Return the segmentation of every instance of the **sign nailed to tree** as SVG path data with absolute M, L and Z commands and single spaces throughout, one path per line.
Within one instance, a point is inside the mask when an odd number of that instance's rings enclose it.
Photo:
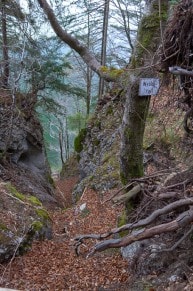
M 139 90 L 139 96 L 157 95 L 155 94 L 157 94 L 160 86 L 160 83 L 158 78 L 142 78 L 140 79 Z

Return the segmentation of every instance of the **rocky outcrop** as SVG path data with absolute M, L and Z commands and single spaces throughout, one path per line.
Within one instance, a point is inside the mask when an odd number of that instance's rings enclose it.
M 34 108 L 36 100 L 36 96 L 32 94 L 24 95 L 19 93 L 13 94 L 8 90 L 1 89 L 0 92 L 0 263 L 10 259 L 17 254 L 21 254 L 29 248 L 33 239 L 38 239 L 51 238 L 52 230 L 52 225 L 51 220 L 45 208 L 58 206 L 57 200 L 55 199 L 53 190 L 50 183 L 52 181 L 44 150 L 43 133 L 40 123 L 37 118 Z
M 1 166 L 0 171 L 0 177 L 4 180 L 11 180 L 12 183 L 19 185 L 19 189 L 24 193 L 29 193 L 38 197 L 43 203 L 48 204 L 52 203 L 56 205 L 57 203 L 53 196 L 53 192 L 49 184 L 50 171 L 46 161 L 44 148 L 42 127 L 36 116 L 34 108 L 36 97 L 32 94 L 25 95 L 18 93 L 13 96 L 10 94 L 8 90 L 1 90 L 0 93 L 0 162 Z
M 108 99 L 105 103 L 105 98 L 98 105 L 94 115 L 90 119 L 87 124 L 87 126 L 79 135 L 75 140 L 75 148 L 78 157 L 81 182 L 79 183 L 74 192 L 74 197 L 81 195 L 85 186 L 89 185 L 95 189 L 101 191 L 105 191 L 114 187 L 120 183 L 119 176 L 119 158 L 120 136 L 120 128 L 123 110 L 121 99 L 113 99 L 113 95 L 110 100 Z

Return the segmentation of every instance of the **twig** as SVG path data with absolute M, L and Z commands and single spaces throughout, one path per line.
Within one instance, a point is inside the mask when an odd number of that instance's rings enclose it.
M 175 243 L 172 247 L 164 249 L 158 250 L 158 252 L 168 252 L 173 251 L 180 245 L 182 241 L 186 239 L 188 236 L 193 230 L 193 224 L 190 229 Z
M 183 186 L 189 182 L 191 180 L 187 179 L 185 181 L 175 184 L 164 187 L 164 191 L 166 189 L 170 189 L 175 187 L 182 186 L 183 184 Z

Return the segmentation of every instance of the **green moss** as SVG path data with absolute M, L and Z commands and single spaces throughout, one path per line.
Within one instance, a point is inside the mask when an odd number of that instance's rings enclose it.
M 49 220 L 50 219 L 49 214 L 45 209 L 41 208 L 37 208 L 35 211 L 38 216 L 44 220 Z
M 112 115 L 114 111 L 112 106 L 109 106 L 107 109 L 106 114 L 108 115 Z
M 23 194 L 17 191 L 17 190 L 14 186 L 9 183 L 6 185 L 7 190 L 15 197 L 22 201 L 25 201 L 26 200 L 26 196 Z
M 134 135 L 134 133 L 130 128 L 126 128 L 125 136 L 129 139 L 132 139 Z
M 127 224 L 127 214 L 126 210 L 123 210 L 121 215 L 119 216 L 118 221 L 118 227 L 120 227 L 126 224 Z M 128 231 L 123 231 L 118 234 L 122 237 L 127 235 L 128 233 Z
M 35 232 L 39 232 L 43 227 L 43 223 L 39 221 L 34 221 L 31 226 L 34 231 Z
M 79 162 L 81 157 L 80 154 L 77 154 L 77 161 Z
M 103 158 L 101 163 L 103 164 L 109 161 L 112 155 L 112 153 L 110 152 L 108 152 L 104 154 Z
M 42 206 L 42 203 L 41 202 L 37 197 L 33 196 L 29 196 L 28 198 L 27 196 L 27 201 L 31 203 L 32 205 L 37 206 Z
M 100 144 L 100 140 L 96 138 L 93 140 L 93 144 L 96 146 L 98 146 Z
M 105 66 L 101 66 L 100 71 L 101 69 L 101 72 L 106 74 L 110 76 L 111 77 L 117 79 L 115 78 L 120 78 L 120 77 L 124 72 L 124 70 L 122 69 L 120 69 L 112 67 L 109 68 Z
M 44 237 L 41 233 L 42 229 L 44 225 L 42 222 L 38 221 L 33 221 L 35 222 L 32 222 L 31 226 L 25 236 L 23 241 L 22 242 L 19 247 L 19 254 L 22 255 L 28 251 L 31 247 L 33 239 L 35 236 L 39 238 L 40 239 L 44 239 Z
M 85 139 L 87 130 L 86 129 L 86 128 L 82 129 L 81 129 L 78 135 L 75 139 L 74 142 L 74 148 L 77 153 L 80 153 L 83 149 L 83 143 Z
M 144 174 L 144 170 L 143 163 L 140 164 L 138 160 L 138 162 L 134 160 L 132 165 L 132 160 L 130 159 L 129 158 L 130 162 L 128 169 L 129 175 L 126 174 L 128 174 L 127 172 L 125 173 L 124 171 L 120 171 L 120 179 L 122 184 L 125 185 L 127 184 L 129 179 L 135 178 L 138 177 L 142 177 Z
M 123 185 L 125 185 L 129 182 L 128 181 L 127 177 L 126 177 L 124 172 L 122 171 L 120 171 L 120 180 Z
M 146 16 L 144 16 L 141 22 L 141 24 L 138 31 L 138 44 L 136 47 L 136 52 L 134 56 L 132 57 L 131 62 L 133 68 L 143 65 L 144 59 L 144 51 L 152 51 L 152 47 L 156 45 L 156 42 L 152 41 L 152 40 L 155 36 L 157 30 L 158 35 L 159 33 L 160 35 L 159 29 L 160 31 L 160 21 L 166 21 L 166 20 L 168 16 L 167 10 L 168 12 L 168 6 L 164 3 L 161 4 L 161 15 L 159 12 L 159 5 L 155 2 L 153 6 L 154 12 Z

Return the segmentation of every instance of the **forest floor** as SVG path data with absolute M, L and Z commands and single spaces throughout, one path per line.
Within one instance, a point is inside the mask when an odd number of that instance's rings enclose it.
M 23 256 L 15 257 L 7 264 L 0 265 L 0 287 L 9 288 L 13 288 L 24 291 L 40 291 L 38 290 L 66 291 L 70 290 L 75 291 L 81 290 L 88 291 L 101 291 L 105 290 L 112 291 L 138 291 L 142 290 L 149 291 L 179 291 L 184 290 L 189 291 L 193 290 L 193 271 L 190 269 L 191 276 L 187 275 L 187 279 L 183 283 L 171 284 L 166 288 L 162 287 L 161 282 L 159 287 L 155 289 L 148 285 L 143 289 L 129 287 L 132 280 L 131 272 L 128 267 L 128 262 L 123 259 L 118 249 L 110 249 L 100 253 L 96 253 L 93 257 L 86 258 L 90 248 L 97 242 L 95 240 L 87 242 L 87 246 L 82 245 L 80 249 L 80 256 L 76 255 L 74 244 L 74 238 L 80 234 L 105 232 L 117 226 L 117 220 L 123 209 L 122 205 L 114 205 L 110 200 L 105 203 L 102 202 L 112 196 L 116 189 L 106 193 L 101 198 L 100 194 L 88 188 L 86 188 L 80 200 L 74 205 L 72 199 L 72 190 L 78 179 L 78 176 L 70 177 L 65 176 L 63 180 L 56 181 L 57 197 L 64 205 L 63 209 L 51 210 L 50 213 L 53 223 L 53 236 L 52 240 L 39 241 L 34 242 L 30 251 Z M 164 91 L 161 98 L 152 99 L 152 104 L 149 119 L 146 127 L 146 131 L 144 143 L 147 148 L 150 147 L 151 160 L 147 170 L 147 175 L 163 169 L 177 166 L 178 170 L 185 169 L 192 165 L 193 155 L 193 144 L 192 137 L 185 137 L 182 127 L 183 118 L 183 110 L 174 108 L 174 104 L 178 104 L 178 96 Z M 83 211 L 79 208 L 86 203 L 86 207 Z M 153 153 L 151 153 L 151 148 L 153 144 Z M 69 169 L 75 168 L 70 165 Z M 175 259 L 178 260 L 179 253 Z M 168 94 L 172 97 L 168 99 Z
M 67 207 L 65 210 L 58 210 L 50 212 L 53 222 L 53 240 L 40 241 L 34 242 L 30 251 L 26 254 L 19 257 L 15 257 L 8 265 L 0 266 L 4 268 L 1 274 L 1 287 L 13 288 L 21 290 L 27 290 L 31 291 L 46 290 L 58 291 L 67 290 L 120 290 L 128 290 L 128 283 L 129 277 L 127 263 L 121 256 L 119 250 L 113 249 L 97 254 L 89 258 L 85 258 L 88 251 L 88 246 L 80 248 L 80 256 L 76 256 L 73 238 L 79 234 L 104 232 L 116 226 L 117 218 L 121 211 L 122 206 L 114 206 L 110 201 L 102 204 L 99 195 L 94 191 L 89 189 L 85 189 L 83 196 L 75 206 L 72 205 L 71 193 L 78 177 L 72 177 L 56 183 L 60 195 L 65 195 L 65 200 Z M 79 207 L 85 203 L 87 204 L 85 210 L 81 211 Z M 111 191 L 105 198 L 112 194 Z

